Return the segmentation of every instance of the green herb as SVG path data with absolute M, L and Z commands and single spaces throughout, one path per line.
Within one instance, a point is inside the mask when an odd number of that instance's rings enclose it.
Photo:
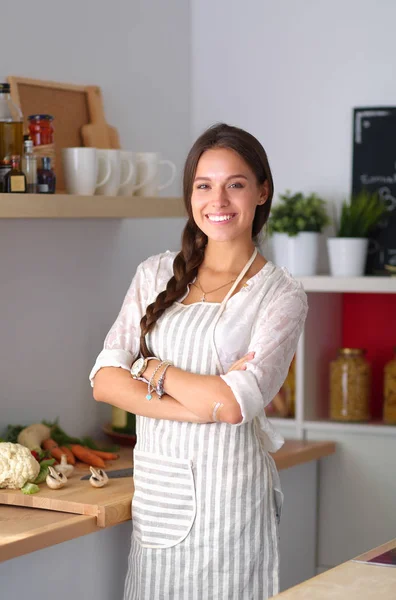
M 55 460 L 51 458 L 51 454 L 49 450 L 37 449 L 36 452 L 38 456 L 38 461 L 41 463 L 48 459 L 53 460 Z
M 385 204 L 379 199 L 378 194 L 371 194 L 366 190 L 362 190 L 360 193 L 352 197 L 351 202 L 344 201 L 342 205 L 340 220 L 336 236 L 341 237 L 363 238 L 367 237 L 369 233 L 379 222 L 385 215 L 387 211 Z
M 18 425 L 8 425 L 6 430 L 4 434 L 4 441 L 13 443 L 17 443 L 17 439 L 19 434 L 26 426 Z
M 48 474 L 48 467 L 53 465 L 56 462 L 55 459 L 45 459 L 40 462 L 40 469 L 39 473 L 33 483 L 35 484 L 39 484 L 45 481 L 46 478 Z
M 51 438 L 60 446 L 67 446 L 73 444 L 77 444 L 88 447 L 92 449 L 110 452 L 119 452 L 119 446 L 106 446 L 108 447 L 101 446 L 96 443 L 93 438 L 89 437 L 78 438 L 69 436 L 58 424 L 58 417 L 53 423 L 44 420 L 41 422 L 51 428 Z
M 277 232 L 282 233 L 286 233 L 290 236 L 295 236 L 301 232 L 320 232 L 331 222 L 327 213 L 326 206 L 326 202 L 313 193 L 305 197 L 301 192 L 292 195 L 289 190 L 283 195 L 279 195 L 281 202 L 274 206 L 271 211 L 271 215 L 269 221 L 269 228 L 271 233 Z
M 35 483 L 31 483 L 27 482 L 21 489 L 21 490 L 23 494 L 28 495 L 34 494 L 40 491 L 40 488 Z

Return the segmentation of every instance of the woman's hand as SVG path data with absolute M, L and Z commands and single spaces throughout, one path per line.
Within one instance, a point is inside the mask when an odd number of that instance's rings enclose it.
M 228 369 L 227 373 L 234 370 L 246 370 L 246 362 L 253 359 L 255 355 L 255 352 L 251 352 L 246 355 L 238 360 Z

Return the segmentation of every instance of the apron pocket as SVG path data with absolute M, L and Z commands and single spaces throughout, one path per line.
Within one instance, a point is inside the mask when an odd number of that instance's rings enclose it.
M 195 485 L 191 461 L 187 459 L 180 459 L 142 451 L 134 450 L 134 483 L 135 489 L 132 504 L 133 535 L 142 547 L 153 548 L 168 548 L 176 545 L 185 539 L 191 530 L 196 514 L 196 504 Z

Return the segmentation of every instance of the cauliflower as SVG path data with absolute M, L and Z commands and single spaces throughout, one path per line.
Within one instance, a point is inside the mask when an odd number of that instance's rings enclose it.
M 40 470 L 40 466 L 38 461 L 34 457 L 29 449 L 17 443 L 3 442 L 0 445 L 0 488 L 21 489 L 28 481 L 33 482 L 36 478 Z

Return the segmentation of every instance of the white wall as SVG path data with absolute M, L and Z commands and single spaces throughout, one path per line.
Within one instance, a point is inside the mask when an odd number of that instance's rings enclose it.
M 394 49 L 394 25 L 396 18 L 396 3 L 391 0 L 248 0 L 243 4 L 238 0 L 192 0 L 192 118 L 194 135 L 215 121 L 222 120 L 247 129 L 257 136 L 267 150 L 274 177 L 276 193 L 292 190 L 314 191 L 338 202 L 350 191 L 352 147 L 352 107 L 369 105 L 394 105 L 396 96 L 396 55 Z
M 183 219 L 155 219 L 151 220 L 36 220 L 0 221 L 0 436 L 7 423 L 27 423 L 44 418 L 58 418 L 65 429 L 78 435 L 99 432 L 101 424 L 110 417 L 110 408 L 94 403 L 87 377 L 92 364 L 102 345 L 104 336 L 116 317 L 124 295 L 138 263 L 151 254 L 179 247 Z M 17 7 L 9 3 L 2 8 L 2 34 L 0 40 L 1 76 L 15 75 L 67 82 L 100 85 L 103 91 L 107 121 L 119 128 L 122 147 L 145 151 L 157 150 L 177 164 L 179 176 L 190 141 L 190 6 L 183 0 L 114 0 L 110 4 L 104 0 L 70 0 L 66 3 L 51 3 L 40 1 L 33 6 L 26 0 L 20 0 Z M 166 194 L 180 195 L 180 180 Z

